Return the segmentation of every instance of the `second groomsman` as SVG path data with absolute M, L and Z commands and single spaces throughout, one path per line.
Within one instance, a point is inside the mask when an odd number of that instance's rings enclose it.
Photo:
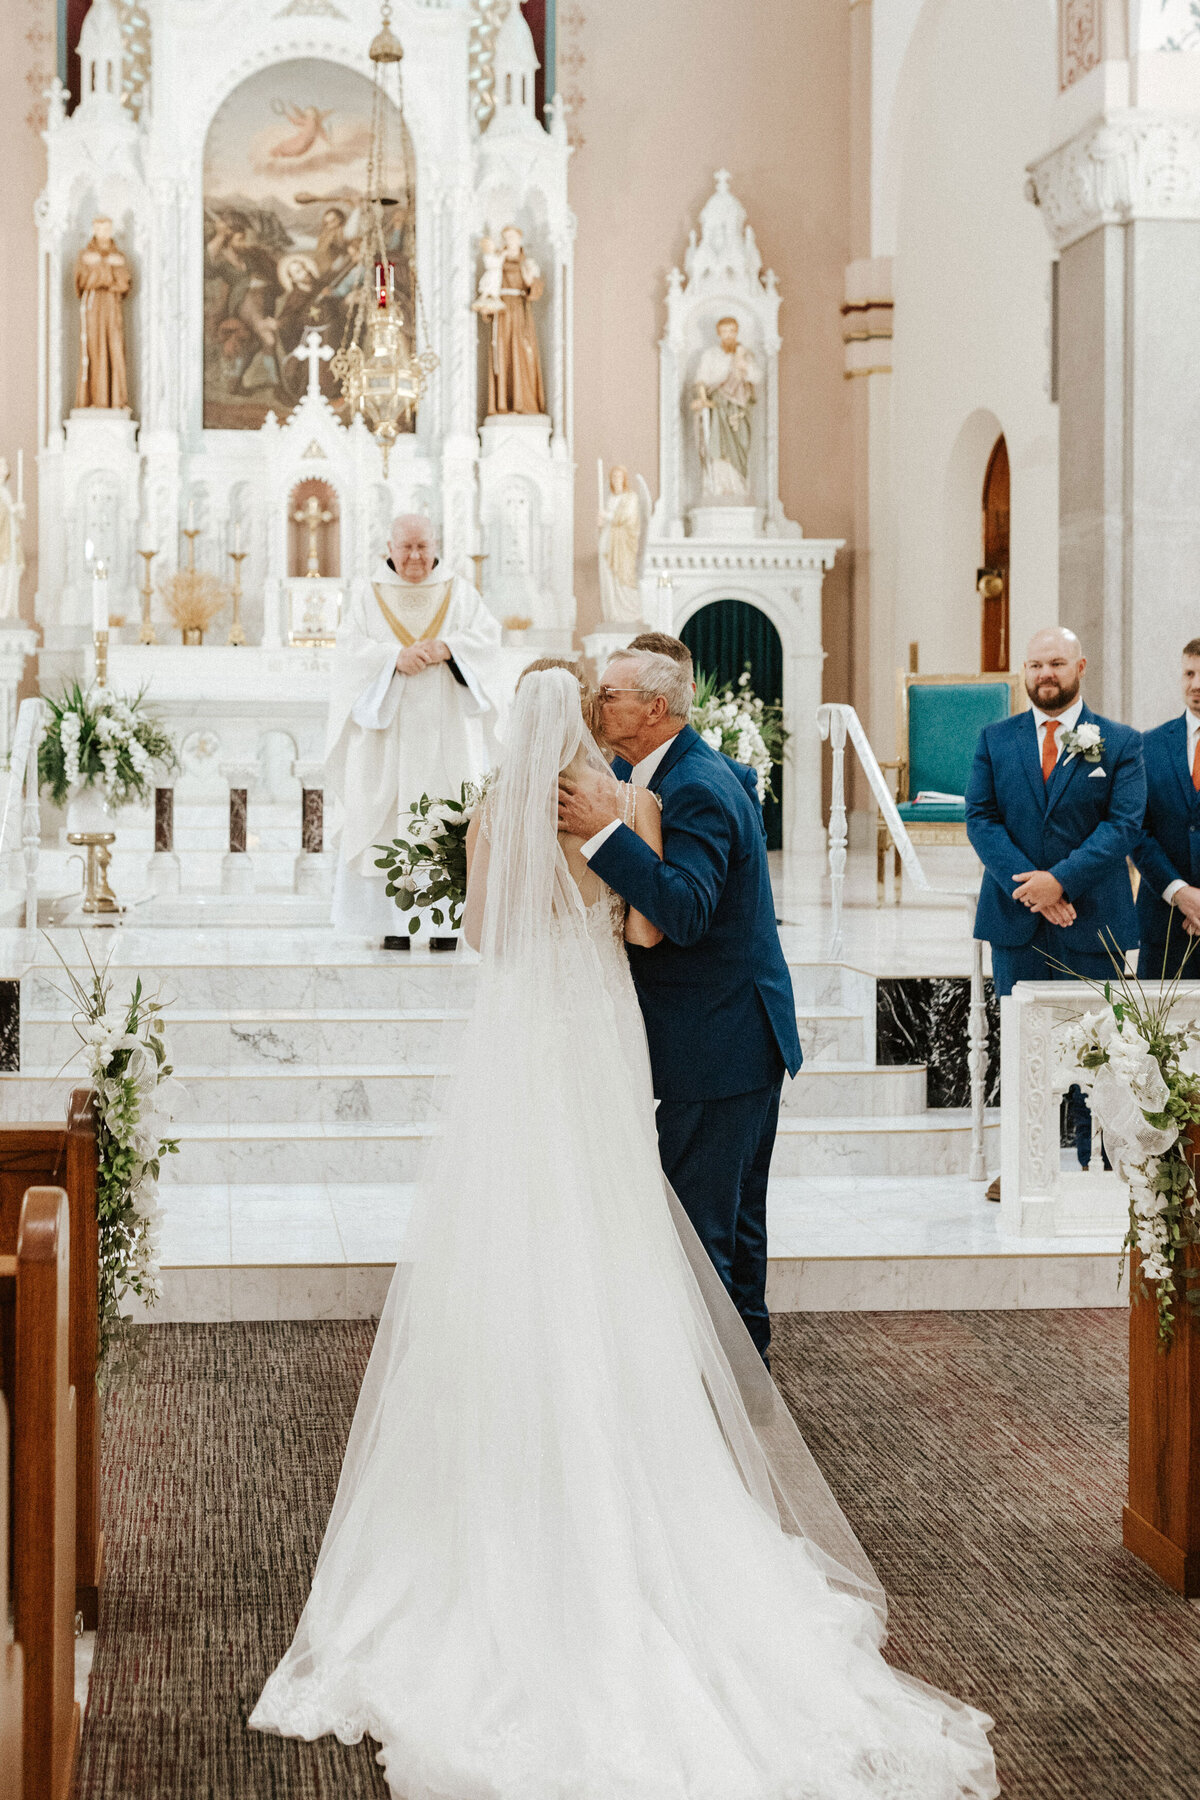
M 1137 904 L 1140 932 L 1139 974 L 1144 981 L 1178 975 L 1185 955 L 1200 932 L 1200 638 L 1193 639 L 1183 648 L 1181 682 L 1184 712 L 1145 734 L 1143 741 L 1147 784 L 1147 802 L 1144 830 L 1132 857 L 1142 877 Z M 1200 948 L 1188 958 L 1187 978 L 1200 979 Z

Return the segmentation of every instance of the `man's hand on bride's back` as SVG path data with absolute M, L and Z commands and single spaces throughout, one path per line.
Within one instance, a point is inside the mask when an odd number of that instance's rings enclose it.
M 561 776 L 559 783 L 559 829 L 578 836 L 585 841 L 606 825 L 623 818 L 621 785 L 610 775 L 597 770 L 583 769 L 575 777 Z

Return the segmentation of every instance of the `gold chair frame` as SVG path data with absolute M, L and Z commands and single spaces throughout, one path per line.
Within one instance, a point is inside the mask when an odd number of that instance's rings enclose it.
M 880 763 L 881 770 L 896 772 L 896 800 L 899 805 L 909 800 L 909 691 L 912 686 L 965 685 L 995 685 L 1003 681 L 1010 687 L 1010 715 L 1021 709 L 1026 699 L 1021 672 L 1000 671 L 968 674 L 927 674 L 898 670 L 896 695 L 897 757 Z M 968 841 L 965 823 L 949 821 L 906 822 L 906 829 L 913 844 L 945 845 L 964 844 Z M 877 904 L 885 902 L 887 852 L 891 848 L 894 857 L 893 904 L 898 903 L 901 877 L 901 861 L 882 813 L 877 813 Z

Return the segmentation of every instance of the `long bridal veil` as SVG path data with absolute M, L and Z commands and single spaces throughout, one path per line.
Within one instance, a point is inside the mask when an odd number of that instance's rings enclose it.
M 408 1800 L 845 1800 L 988 1800 L 996 1792 L 983 1715 L 889 1671 L 877 1655 L 885 1616 L 882 1590 L 659 1168 L 645 1040 L 618 933 L 576 882 L 557 834 L 558 773 L 595 756 L 573 675 L 554 669 L 525 677 L 511 712 L 502 763 L 488 798 L 470 900 L 480 951 L 473 999 L 362 1389 L 309 1599 L 293 1641 L 250 1719 L 254 1726 L 301 1736 L 376 1737 L 392 1791 Z

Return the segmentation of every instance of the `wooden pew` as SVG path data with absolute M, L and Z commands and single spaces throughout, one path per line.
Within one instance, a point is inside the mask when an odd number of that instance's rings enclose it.
M 79 1709 L 74 1700 L 75 1426 L 74 1394 L 69 1384 L 69 1237 L 67 1196 L 61 1188 L 32 1187 L 23 1198 L 16 1257 L 0 1257 L 0 1369 L 12 1424 L 11 1560 L 16 1638 L 23 1656 L 23 1800 L 68 1800 L 73 1785 L 80 1727 Z
M 66 1186 L 70 1211 L 71 1271 L 70 1336 L 70 1379 L 76 1393 L 78 1439 L 76 1449 L 76 1609 L 82 1614 L 85 1629 L 97 1628 L 104 1567 L 104 1543 L 99 1510 L 100 1431 L 97 1374 L 99 1321 L 97 1224 L 96 1217 L 97 1139 L 95 1100 L 90 1088 L 73 1090 L 65 1123 L 0 1123 L 0 1253 L 15 1254 L 20 1208 L 25 1189 L 32 1184 Z
M 9 1536 L 8 1523 L 10 1514 L 9 1443 L 9 1422 L 7 1405 L 0 1393 L 0 1793 L 7 1800 L 22 1800 L 23 1777 L 22 1762 L 23 1730 L 23 1661 L 20 1646 L 9 1637 Z

